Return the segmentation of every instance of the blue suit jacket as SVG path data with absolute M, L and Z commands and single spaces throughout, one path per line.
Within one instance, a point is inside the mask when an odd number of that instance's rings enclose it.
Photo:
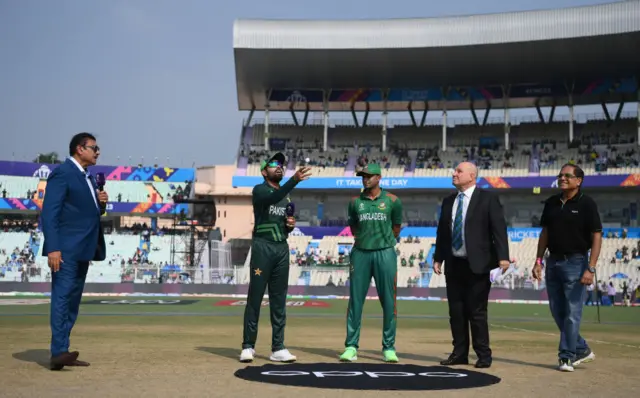
M 96 205 L 86 181 L 86 177 L 72 161 L 68 159 L 54 170 L 48 178 L 41 216 L 42 220 L 42 230 L 44 235 L 43 256 L 47 256 L 50 252 L 61 251 L 63 261 L 103 261 L 106 257 L 106 249 L 103 231 L 100 222 L 101 213 L 105 211 L 99 209 Z M 94 190 L 98 188 L 92 175 L 91 180 Z

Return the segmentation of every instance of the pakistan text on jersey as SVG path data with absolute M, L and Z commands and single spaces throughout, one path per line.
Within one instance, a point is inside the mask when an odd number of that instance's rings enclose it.
M 388 216 L 384 213 L 360 213 L 359 216 L 359 221 L 386 221 Z
M 272 205 L 270 206 L 269 207 L 269 214 L 275 216 L 285 216 L 286 208 L 273 205 Z

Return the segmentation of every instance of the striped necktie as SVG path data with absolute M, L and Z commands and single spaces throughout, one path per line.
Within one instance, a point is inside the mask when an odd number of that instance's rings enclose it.
M 463 238 L 462 234 L 463 224 L 463 216 L 464 194 L 460 193 L 458 196 L 458 204 L 454 220 L 452 239 L 452 245 L 455 250 L 460 250 L 463 245 Z

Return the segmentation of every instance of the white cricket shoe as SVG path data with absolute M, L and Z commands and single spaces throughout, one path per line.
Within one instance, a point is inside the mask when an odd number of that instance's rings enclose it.
M 240 362 L 251 362 L 254 360 L 255 350 L 251 348 L 245 348 L 247 349 L 243 349 L 241 353 L 239 358 Z
M 573 372 L 574 370 L 573 364 L 571 360 L 567 359 L 560 359 L 558 365 L 558 370 L 565 372 Z
M 588 363 L 594 361 L 596 357 L 594 353 L 590 350 L 587 351 L 587 352 L 580 356 L 573 362 L 573 366 L 577 366 L 584 363 Z
M 270 360 L 276 362 L 282 362 L 289 363 L 297 361 L 297 357 L 291 354 L 288 350 L 289 349 L 282 349 L 272 353 L 270 357 Z

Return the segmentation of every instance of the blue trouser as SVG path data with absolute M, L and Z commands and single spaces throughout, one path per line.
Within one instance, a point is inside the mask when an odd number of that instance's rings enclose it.
M 588 291 L 587 289 L 585 305 L 594 304 L 593 297 L 593 291 Z
M 584 255 L 573 255 L 561 259 L 550 256 L 547 262 L 546 273 L 546 286 L 551 313 L 560 331 L 559 358 L 575 360 L 577 355 L 584 354 L 589 348 L 586 341 L 580 336 L 579 331 L 585 299 L 586 287 L 580 281 L 584 272 L 588 266 L 588 257 Z
M 58 272 L 52 273 L 52 284 L 50 318 L 50 325 L 52 334 L 51 343 L 51 356 L 57 356 L 69 350 L 71 331 L 75 323 L 77 318 L 89 264 L 88 262 L 80 262 L 64 259 L 64 263 L 61 264 Z

